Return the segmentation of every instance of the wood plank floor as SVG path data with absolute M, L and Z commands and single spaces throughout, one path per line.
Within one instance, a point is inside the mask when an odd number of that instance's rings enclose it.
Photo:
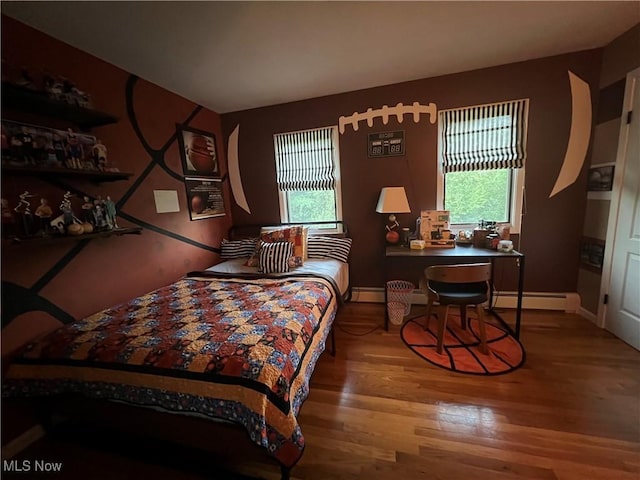
M 386 332 L 381 328 L 384 308 L 381 304 L 350 303 L 341 308 L 336 321 L 337 357 L 324 353 L 312 378 L 311 393 L 303 406 L 299 418 L 307 446 L 301 461 L 292 471 L 292 479 L 380 480 L 457 479 L 632 479 L 640 479 L 640 352 L 577 315 L 555 312 L 523 311 L 521 340 L 528 356 L 523 367 L 506 375 L 489 377 L 458 374 L 433 366 L 410 351 L 400 339 L 398 326 Z M 91 457 L 100 464 L 101 478 L 123 478 L 124 461 L 130 473 L 126 478 L 217 478 L 172 470 L 161 475 L 157 466 L 142 464 L 132 467 L 132 461 L 114 457 L 114 453 L 98 456 Z M 232 466 L 236 472 L 269 480 L 279 479 L 279 470 L 272 465 L 252 463 Z M 420 314 L 425 308 L 418 305 L 411 314 Z M 513 312 L 506 311 L 505 318 L 513 320 Z
M 312 381 L 311 393 L 304 405 L 299 418 L 307 444 L 303 458 L 293 470 L 293 478 L 308 479 L 498 479 L 640 479 L 640 353 L 580 316 L 554 312 L 527 311 L 523 313 L 521 340 L 526 350 L 527 360 L 523 367 L 506 375 L 489 377 L 458 374 L 432 366 L 409 350 L 399 337 L 399 326 L 386 333 L 382 328 L 361 337 L 346 333 L 365 333 L 380 324 L 384 309 L 380 304 L 347 304 L 338 315 L 336 326 L 338 352 L 335 358 L 324 355 L 317 366 Z M 279 477 L 257 469 L 252 471 L 269 479 Z M 417 306 L 412 314 L 422 314 L 424 307 Z M 515 318 L 508 310 L 504 315 L 507 320 Z

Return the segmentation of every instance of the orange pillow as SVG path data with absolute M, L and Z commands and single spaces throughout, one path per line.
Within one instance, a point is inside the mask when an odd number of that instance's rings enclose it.
M 288 261 L 290 268 L 294 268 L 303 265 L 305 254 L 305 241 L 304 228 L 301 226 L 288 227 L 261 233 L 260 240 L 266 243 L 285 241 L 292 243 L 293 250 L 293 254 Z M 260 254 L 259 247 L 254 254 L 246 263 L 247 266 L 257 266 Z
M 299 226 L 295 226 L 268 232 L 262 233 L 260 237 L 262 241 L 267 243 L 281 241 L 289 241 L 293 246 L 293 254 L 289 261 L 290 267 L 295 267 L 303 265 L 304 261 L 304 244 L 303 227 Z

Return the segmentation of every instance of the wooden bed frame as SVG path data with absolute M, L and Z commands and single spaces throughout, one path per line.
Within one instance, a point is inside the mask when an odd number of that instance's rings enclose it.
M 77 395 L 66 395 L 47 398 L 42 401 L 32 399 L 35 412 L 45 431 L 54 435 L 61 424 L 61 418 L 66 422 L 76 422 L 97 432 L 111 432 L 117 435 L 127 435 L 142 436 L 149 439 L 200 450 L 208 455 L 238 463 L 249 461 L 257 461 L 280 466 L 281 480 L 289 480 L 291 471 L 295 466 L 285 467 L 264 448 L 254 443 L 245 428 L 241 425 L 192 416 L 169 413 L 139 406 L 103 400 L 90 399 Z M 261 227 L 256 225 L 247 225 L 230 228 L 230 239 L 238 239 L 250 236 L 258 236 Z M 330 355 L 335 356 L 336 348 L 334 328 L 330 328 Z M 326 234 L 326 236 L 346 237 L 346 230 L 343 226 L 343 233 Z M 349 301 L 351 297 L 350 284 L 342 301 Z

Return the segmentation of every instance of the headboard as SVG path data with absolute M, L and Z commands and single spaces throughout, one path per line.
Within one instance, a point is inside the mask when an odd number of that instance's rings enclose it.
M 309 228 L 309 235 L 318 235 L 342 238 L 347 237 L 347 229 L 345 224 L 341 221 L 336 221 L 332 222 L 309 222 L 285 223 L 262 225 L 248 224 L 250 225 L 235 225 L 230 227 L 229 232 L 229 240 L 238 240 L 246 238 L 258 237 L 263 229 L 275 229 L 284 228 L 290 226 L 301 226 Z M 334 228 L 326 228 L 326 226 L 332 227 Z

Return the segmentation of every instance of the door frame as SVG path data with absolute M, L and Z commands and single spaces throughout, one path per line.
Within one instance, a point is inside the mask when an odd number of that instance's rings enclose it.
M 620 118 L 621 122 L 615 166 L 614 176 L 608 220 L 600 290 L 600 296 L 597 315 L 597 325 L 605 329 L 607 306 L 604 302 L 604 295 L 608 294 L 611 281 L 613 255 L 616 239 L 615 235 L 618 221 L 627 149 L 628 145 L 630 126 L 626 121 L 629 112 L 632 108 L 633 93 L 640 95 L 640 68 L 636 68 L 626 75 L 625 90 L 622 113 Z M 635 112 L 635 116 L 640 116 L 640 112 Z M 640 121 L 637 117 L 634 121 Z

